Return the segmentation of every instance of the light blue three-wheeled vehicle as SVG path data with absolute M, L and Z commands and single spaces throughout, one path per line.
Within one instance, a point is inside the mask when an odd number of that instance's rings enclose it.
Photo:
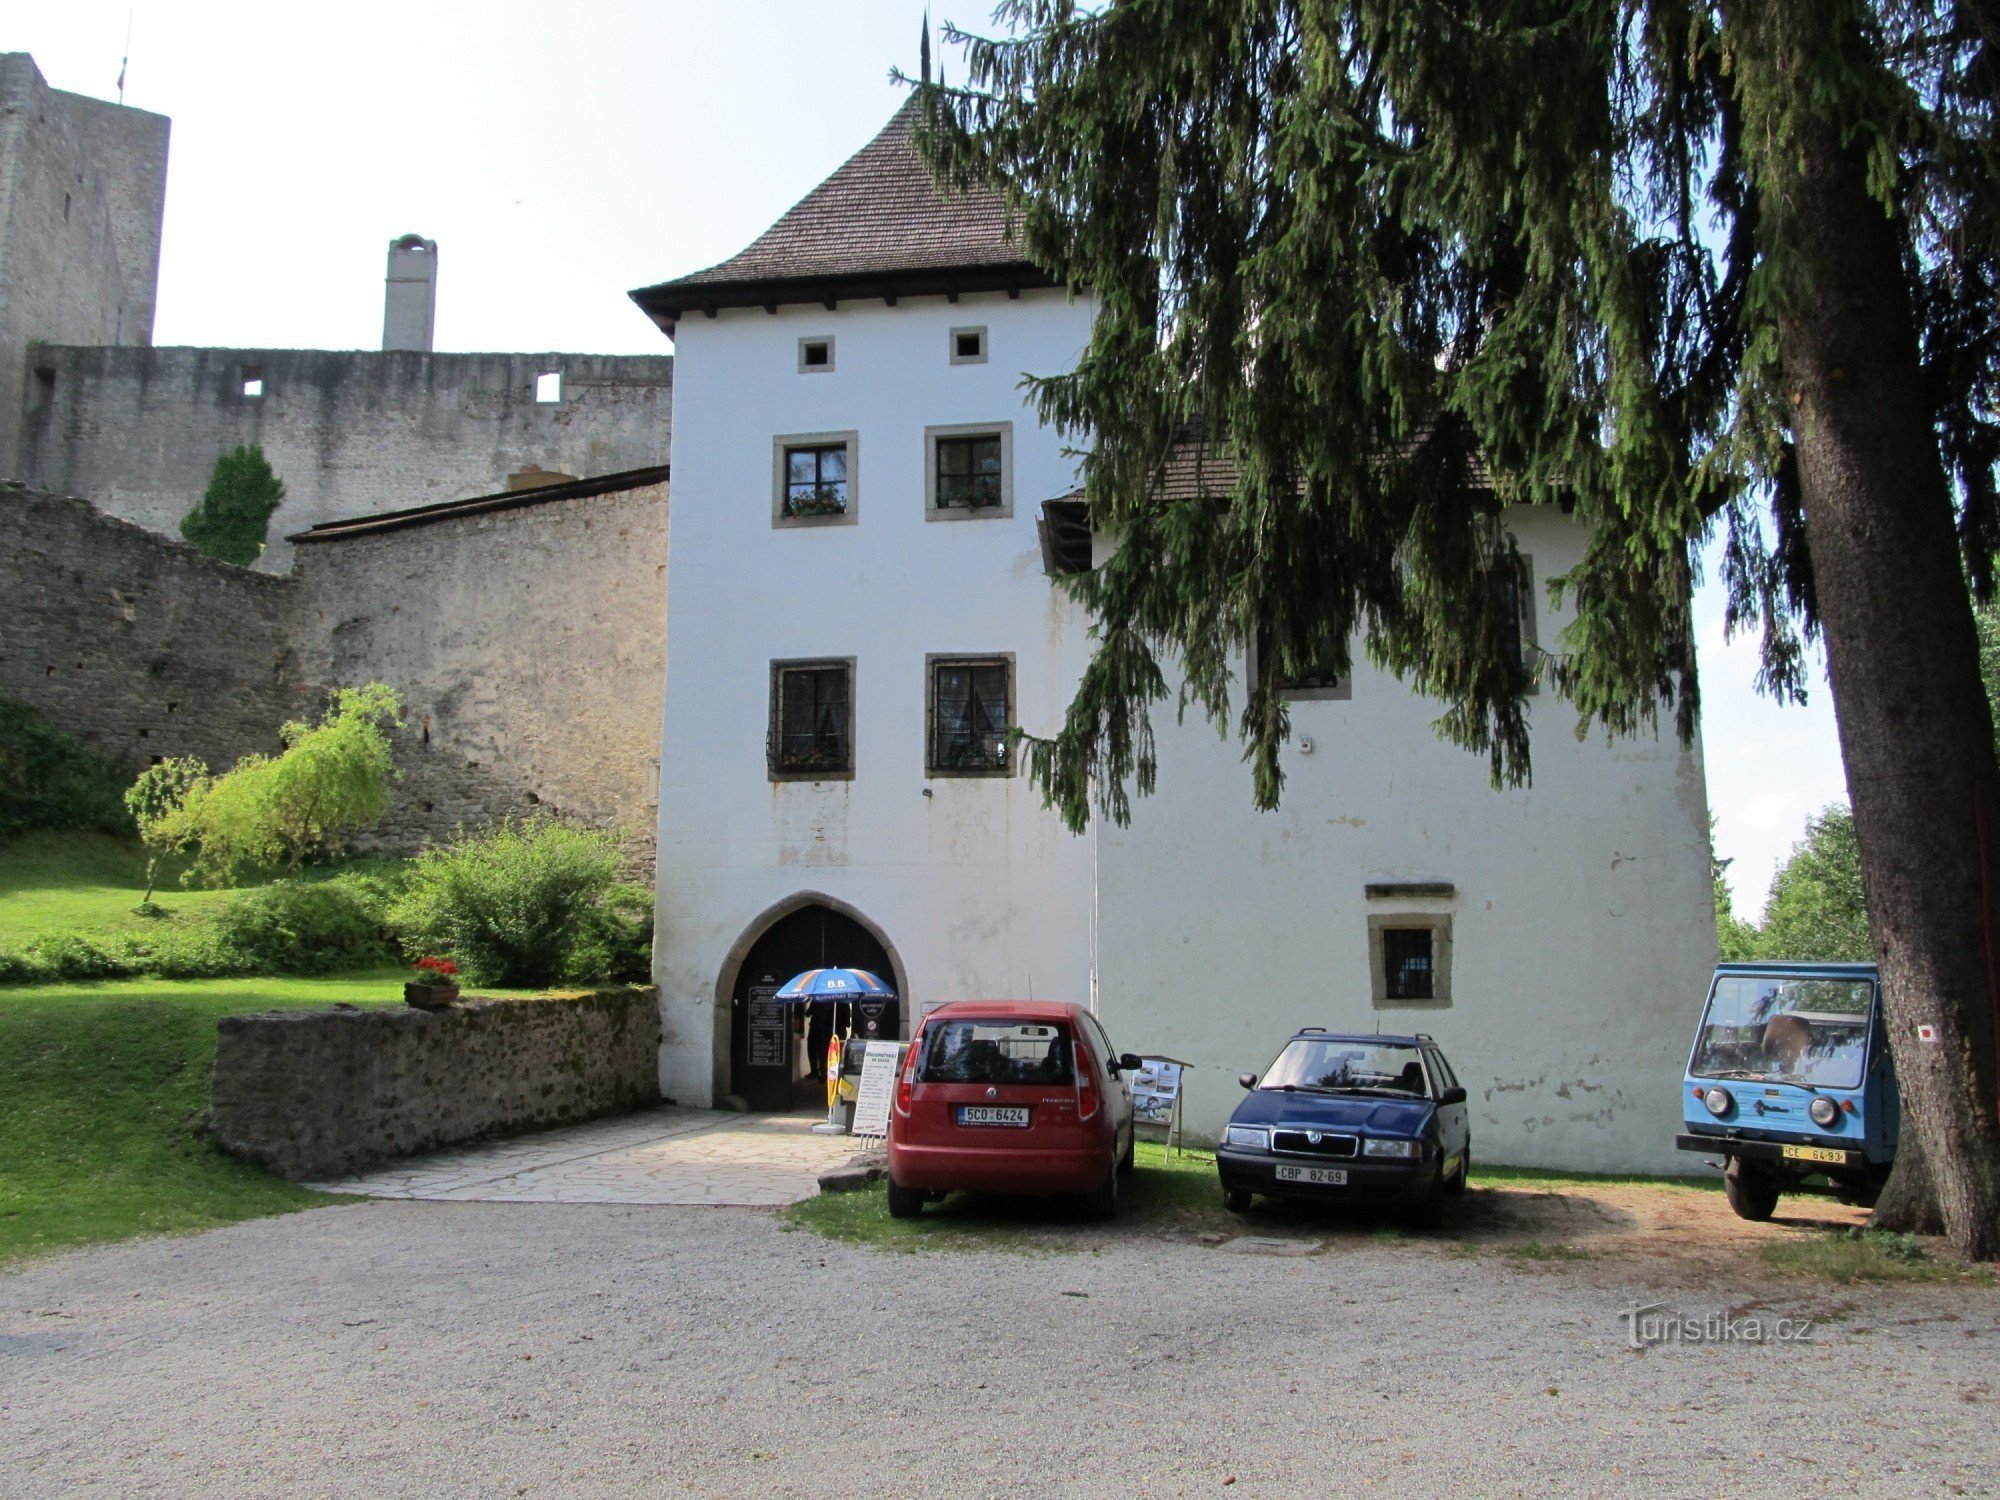
M 1683 1083 L 1680 1149 L 1705 1154 L 1723 1166 L 1728 1203 L 1743 1219 L 1768 1220 L 1785 1192 L 1828 1191 L 1845 1202 L 1873 1205 L 1894 1159 L 1901 1120 L 1896 1082 L 1882 1022 L 1878 971 L 1873 964 L 1725 962 L 1716 969 Z

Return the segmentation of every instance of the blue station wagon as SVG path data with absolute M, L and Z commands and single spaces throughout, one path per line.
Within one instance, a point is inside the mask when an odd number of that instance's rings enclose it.
M 1466 1093 L 1430 1036 L 1347 1035 L 1309 1027 L 1295 1034 L 1260 1079 L 1249 1073 L 1238 1079 L 1250 1093 L 1231 1116 L 1216 1155 L 1226 1209 L 1242 1213 L 1258 1193 L 1274 1198 L 1405 1205 L 1420 1221 L 1436 1221 L 1446 1198 L 1466 1191 L 1471 1155 Z

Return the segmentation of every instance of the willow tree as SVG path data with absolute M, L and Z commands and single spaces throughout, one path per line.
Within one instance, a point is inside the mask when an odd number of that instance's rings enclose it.
M 1149 712 L 1173 697 L 1241 733 L 1259 807 L 1278 801 L 1287 716 L 1275 679 L 1350 642 L 1443 704 L 1439 732 L 1489 759 L 1496 784 L 1528 778 L 1527 673 L 1501 643 L 1491 581 L 1511 556 L 1505 507 L 1563 505 L 1588 532 L 1583 560 L 1549 588 L 1575 612 L 1547 672 L 1586 730 L 1695 734 L 1698 702 L 1689 597 L 1704 542 L 1718 550 L 1734 628 L 1760 630 L 1766 690 L 1803 697 L 1806 642 L 1823 637 L 1905 1102 L 1907 1162 L 1931 1164 L 1935 1206 L 1962 1252 L 2000 1254 L 2000 1121 L 1995 1114 L 1996 770 L 1969 597 L 1992 586 L 2000 159 L 1994 120 L 2000 5 L 1883 0 L 1275 0 L 1011 0 L 989 38 L 951 31 L 967 62 L 964 87 L 925 86 L 926 145 L 942 175 L 1004 186 L 1027 254 L 1098 301 L 1094 335 L 1072 372 L 1032 382 L 1042 416 L 1088 441 L 1082 470 L 1092 521 L 1121 544 L 1080 586 L 1099 638 L 1061 728 L 1031 745 L 1030 773 L 1075 828 L 1096 808 L 1119 820 L 1156 778 Z M 1231 659 L 1251 639 L 1279 661 L 1231 710 Z M 1924 1194 L 1886 1197 L 1880 1218 L 1921 1218 Z

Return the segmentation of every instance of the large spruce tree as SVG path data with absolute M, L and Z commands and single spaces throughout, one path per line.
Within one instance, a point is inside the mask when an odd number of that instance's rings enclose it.
M 1527 671 L 1503 648 L 1491 581 L 1511 556 L 1506 506 L 1564 505 L 1589 532 L 1583 562 L 1550 585 L 1575 613 L 1544 669 L 1587 726 L 1642 733 L 1667 715 L 1687 738 L 1698 716 L 1689 595 L 1704 540 L 1718 550 L 1736 628 L 1761 628 L 1768 689 L 1803 693 L 1803 641 L 1823 636 L 1904 1097 L 1907 1181 L 1878 1216 L 1912 1223 L 1931 1197 L 1958 1248 L 1981 1259 L 2000 1254 L 2000 1153 L 1994 1019 L 2000 791 L 1968 596 L 1992 583 L 2000 199 L 2000 4 L 1837 0 L 1011 0 L 992 39 L 963 35 L 968 85 L 925 87 L 927 145 L 941 173 L 1005 186 L 1031 257 L 1098 300 L 1096 331 L 1073 372 L 1035 382 L 1041 413 L 1089 443 L 1083 469 L 1092 522 L 1120 546 L 1081 586 L 1101 636 L 1065 723 L 1031 748 L 1032 775 L 1075 827 L 1097 806 L 1118 819 L 1155 778 L 1149 710 L 1174 694 L 1241 732 L 1259 806 L 1277 801 L 1287 712 L 1265 673 L 1231 709 L 1231 664 L 1246 641 L 1294 666 L 1361 640 L 1368 655 L 1443 703 L 1439 731 L 1489 759 L 1500 783 L 1528 777 Z

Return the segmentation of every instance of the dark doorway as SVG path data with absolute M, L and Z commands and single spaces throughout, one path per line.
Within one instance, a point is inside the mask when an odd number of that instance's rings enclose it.
M 769 997 L 789 979 L 808 969 L 833 966 L 867 969 L 895 989 L 899 983 L 883 947 L 858 921 L 813 904 L 779 919 L 758 939 L 742 962 L 732 998 L 730 1091 L 758 1111 L 783 1111 L 799 1108 L 825 1109 L 824 1069 L 827 1047 L 836 1026 L 859 1037 L 896 1041 L 900 1035 L 900 1008 L 896 1000 L 868 1006 L 819 1004 L 803 1007 L 777 1007 Z

